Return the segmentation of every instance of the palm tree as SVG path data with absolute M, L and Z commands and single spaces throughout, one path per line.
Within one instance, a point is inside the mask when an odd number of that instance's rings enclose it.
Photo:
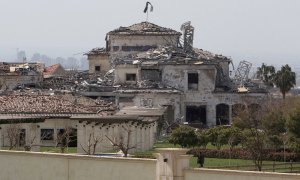
M 283 99 L 285 99 L 285 95 L 290 89 L 296 85 L 296 76 L 295 72 L 292 72 L 291 67 L 288 66 L 290 65 L 286 65 L 281 67 L 281 70 L 277 71 L 277 72 L 274 79 L 276 86 L 279 87 L 283 97 Z
M 275 68 L 274 66 L 269 66 L 263 63 L 261 67 L 258 67 L 256 74 L 257 74 L 257 78 L 263 81 L 265 85 L 273 87 L 274 85 Z

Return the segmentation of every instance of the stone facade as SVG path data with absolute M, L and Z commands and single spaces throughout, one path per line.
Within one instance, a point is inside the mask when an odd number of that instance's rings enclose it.
M 157 88 L 149 87 L 144 88 L 141 82 L 149 80 L 153 82 L 154 78 L 149 75 L 149 70 L 147 75 L 143 74 L 144 63 L 136 65 L 120 65 L 116 67 L 115 76 L 115 84 L 124 85 L 126 90 L 122 90 L 116 91 L 122 94 L 134 94 L 135 96 L 133 100 L 134 104 L 139 107 L 149 106 L 144 103 L 146 100 L 151 102 L 151 107 L 169 106 L 173 110 L 173 115 L 169 114 L 169 117 L 174 117 L 173 121 L 184 123 L 182 122 L 194 123 L 210 127 L 216 125 L 229 125 L 232 121 L 232 116 L 233 106 L 237 104 L 246 104 L 246 100 L 251 100 L 255 102 L 260 98 L 265 97 L 267 93 L 254 92 L 245 94 L 229 91 L 216 91 L 216 87 L 218 87 L 217 76 L 217 70 L 214 64 L 194 64 L 196 61 L 191 61 L 186 63 L 168 64 L 160 63 L 153 65 L 156 69 L 152 71 L 153 75 L 161 74 L 156 83 L 160 84 L 170 89 Z M 126 74 L 136 73 L 136 77 L 135 81 L 125 82 Z M 228 67 L 223 63 L 224 74 L 228 74 L 228 76 L 223 79 L 229 79 Z M 135 84 L 141 90 L 134 90 L 131 84 Z M 176 89 L 175 93 L 172 89 Z M 227 66 L 229 66 L 228 61 Z

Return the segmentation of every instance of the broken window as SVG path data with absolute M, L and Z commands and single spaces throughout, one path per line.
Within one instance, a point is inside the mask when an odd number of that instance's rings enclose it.
M 153 46 L 148 45 L 144 46 L 122 46 L 122 51 L 148 51 L 146 50 L 157 48 L 157 46 Z
M 241 104 L 234 104 L 232 107 L 232 117 L 236 117 L 245 110 L 246 106 L 245 108 L 245 105 Z
M 126 81 L 136 81 L 136 74 L 135 74 L 131 73 L 133 74 L 126 74 Z
M 119 46 L 113 46 L 113 51 L 119 51 Z
M 101 66 L 95 66 L 95 71 L 97 72 L 101 71 Z
M 188 90 L 198 90 L 198 84 L 199 82 L 198 77 L 198 73 L 188 73 Z
M 152 98 L 149 98 L 145 99 L 147 98 L 142 98 L 141 101 L 141 106 L 144 107 L 153 107 L 153 102 Z
M 156 69 L 142 69 L 141 72 L 141 79 L 144 80 L 148 80 L 152 82 L 160 82 L 162 79 L 162 74 L 160 70 Z
M 41 138 L 39 139 L 44 140 L 54 140 L 54 129 L 41 129 Z
M 206 125 L 206 107 L 205 105 L 202 105 L 198 106 L 187 106 L 186 109 L 186 121 L 190 123 L 199 123 L 203 125 Z
M 229 123 L 229 105 L 225 104 L 218 104 L 216 107 L 216 124 L 219 125 L 229 125 L 230 121 Z

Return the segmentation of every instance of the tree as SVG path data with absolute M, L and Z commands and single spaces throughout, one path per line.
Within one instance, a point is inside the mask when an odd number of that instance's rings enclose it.
M 263 117 L 269 112 L 270 102 L 265 99 L 262 101 L 256 102 L 257 105 L 253 106 L 248 106 L 237 114 L 233 121 L 233 125 L 243 130 L 243 138 L 241 142 L 242 144 L 250 154 L 254 163 L 259 171 L 263 170 L 262 169 L 262 165 L 263 159 L 265 155 L 265 150 L 267 146 L 266 141 L 266 134 L 264 130 L 263 131 L 262 121 Z
M 287 121 L 287 123 L 288 133 L 289 133 L 291 137 L 290 141 L 291 145 L 296 149 L 294 150 L 300 151 L 300 130 L 299 132 L 300 126 L 300 108 L 299 106 L 295 108 L 295 109 L 290 115 Z
M 209 140 L 213 146 L 215 146 L 219 151 L 223 145 L 227 144 L 228 138 L 226 133 L 225 132 L 226 127 L 222 126 L 217 126 L 213 128 L 210 128 L 208 131 Z
M 288 91 L 293 87 L 296 85 L 296 76 L 295 72 L 292 72 L 291 67 L 288 66 L 290 65 L 286 65 L 281 67 L 281 70 L 277 71 L 277 73 L 275 75 L 274 81 L 277 87 L 279 87 L 283 97 L 284 100 L 285 98 L 285 96 Z
M 205 129 L 201 130 L 200 129 L 196 132 L 197 140 L 197 145 L 205 149 L 206 149 L 206 147 L 209 142 L 209 135 L 208 130 L 203 130 Z
M 283 136 L 286 132 L 286 117 L 284 116 L 284 112 L 283 112 L 280 107 L 282 106 L 278 106 L 273 109 L 266 115 L 263 117 L 262 122 L 263 128 L 267 135 L 268 145 L 269 143 L 271 147 L 277 149 L 281 148 L 284 142 Z M 276 106 L 275 103 L 274 106 Z
M 229 146 L 230 147 L 230 151 L 232 151 L 234 147 L 239 145 L 241 143 L 242 139 L 242 133 L 241 129 L 240 129 L 236 127 L 229 127 L 231 128 L 227 128 L 223 130 L 224 136 L 225 138 L 226 136 L 227 143 Z
M 266 150 L 265 152 L 266 146 L 266 136 L 265 132 L 257 129 L 252 128 L 250 129 L 244 129 L 243 134 L 243 138 L 242 143 L 244 147 L 248 150 L 251 155 L 253 161 L 257 168 L 257 170 L 261 171 L 262 169 L 263 158 L 266 156 Z
M 274 81 L 275 73 L 276 73 L 275 71 L 275 67 L 273 66 L 269 66 L 263 63 L 261 67 L 258 68 L 256 74 L 257 74 L 257 78 L 263 81 L 265 85 L 273 87 L 274 85 Z
M 85 146 L 84 148 L 81 143 L 80 145 L 84 152 L 88 155 L 94 155 L 96 151 L 96 148 L 99 142 L 101 142 L 103 139 L 97 136 L 96 137 L 94 132 L 93 132 L 89 134 L 89 138 L 87 144 L 86 148 Z
M 120 134 L 119 132 L 119 138 L 111 138 L 106 135 L 105 135 L 108 140 L 109 140 L 113 147 L 116 147 L 120 149 L 124 155 L 124 157 L 127 157 L 128 155 L 129 150 L 134 149 L 136 148 L 136 144 L 134 144 L 132 145 L 130 141 L 132 132 L 133 132 L 129 125 L 128 127 L 122 125 L 122 130 Z
M 55 140 L 55 147 L 60 147 L 61 154 L 62 153 L 64 153 L 66 148 L 67 148 L 72 140 L 73 134 L 72 135 L 73 130 L 72 127 L 68 126 L 67 126 L 63 129 L 59 129 Z
M 20 141 L 21 127 L 19 124 L 9 124 L 6 130 L 6 136 L 9 142 L 9 150 L 11 150 L 15 148 L 19 145 Z
M 189 126 L 184 125 L 180 125 L 177 129 L 173 130 L 171 135 L 170 142 L 171 143 L 180 145 L 182 147 L 194 147 L 197 143 L 197 136 L 195 132 L 195 129 Z

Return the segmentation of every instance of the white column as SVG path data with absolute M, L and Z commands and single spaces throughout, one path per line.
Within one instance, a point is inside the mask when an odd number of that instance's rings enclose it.
M 189 160 L 191 156 L 190 155 L 186 155 L 187 150 L 189 149 L 183 149 L 175 148 L 177 149 L 167 148 L 160 148 L 156 150 L 158 150 L 157 159 L 157 175 L 156 179 L 159 180 L 167 180 L 165 179 L 172 180 L 184 180 L 184 169 L 190 168 L 189 167 Z
M 142 129 L 141 125 L 138 125 L 137 128 L 137 151 L 142 151 L 142 142 L 143 144 L 142 139 L 142 135 L 141 131 L 142 133 L 141 127 Z
M 154 127 L 155 123 L 151 123 L 150 126 L 150 131 L 149 129 L 150 134 L 149 132 L 150 140 L 149 144 L 150 142 L 150 148 L 152 148 L 154 144 L 154 140 L 155 142 L 154 137 Z
M 147 124 L 146 135 L 146 141 L 147 139 L 146 146 L 146 150 L 149 150 L 151 146 L 150 145 L 150 137 L 151 139 L 150 134 L 150 124 Z
M 142 132 L 142 151 L 145 151 L 146 149 L 146 135 L 145 124 L 143 128 L 142 126 L 141 134 Z

